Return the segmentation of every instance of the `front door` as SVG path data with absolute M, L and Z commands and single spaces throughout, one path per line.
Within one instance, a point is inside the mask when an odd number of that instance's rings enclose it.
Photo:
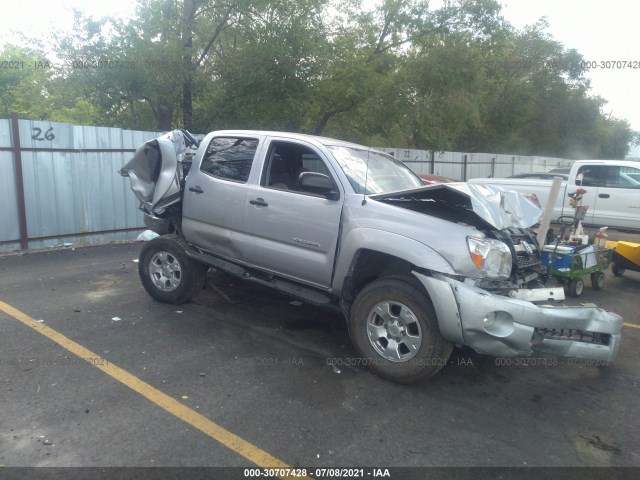
M 273 138 L 269 140 L 267 153 L 259 185 L 252 185 L 248 193 L 247 228 L 248 235 L 245 250 L 246 261 L 265 270 L 318 287 L 329 288 L 331 281 L 338 238 L 344 195 L 330 166 L 314 147 L 304 143 Z M 315 193 L 307 191 L 300 184 L 300 174 L 308 171 L 320 173 L 329 176 L 340 198 L 331 200 Z

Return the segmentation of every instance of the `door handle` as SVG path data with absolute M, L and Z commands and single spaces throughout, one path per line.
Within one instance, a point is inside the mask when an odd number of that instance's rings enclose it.
M 252 201 L 251 199 L 249 203 L 253 205 L 260 206 L 264 206 L 264 207 L 268 206 L 268 202 L 267 204 L 264 200 L 265 199 L 259 198 L 253 200 Z
M 203 191 L 200 186 L 196 186 L 192 187 L 189 187 L 189 191 L 199 194 L 204 192 Z
M 610 194 L 598 194 L 598 197 L 601 198 L 610 198 Z

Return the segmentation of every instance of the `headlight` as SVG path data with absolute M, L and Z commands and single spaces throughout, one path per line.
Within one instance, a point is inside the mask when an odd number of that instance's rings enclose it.
M 500 241 L 492 239 L 484 238 L 468 237 L 467 239 L 470 255 L 473 262 L 478 268 L 484 271 L 486 276 L 506 278 L 510 277 L 512 265 L 512 258 L 511 253 L 507 245 Z

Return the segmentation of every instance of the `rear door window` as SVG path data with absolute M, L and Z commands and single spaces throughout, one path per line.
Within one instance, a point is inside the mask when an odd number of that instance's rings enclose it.
M 633 167 L 621 166 L 619 173 L 619 180 L 625 188 L 640 188 L 640 169 Z
M 215 137 L 211 141 L 205 153 L 200 167 L 201 171 L 214 177 L 243 183 L 247 182 L 256 153 L 259 141 L 252 138 L 226 137 Z

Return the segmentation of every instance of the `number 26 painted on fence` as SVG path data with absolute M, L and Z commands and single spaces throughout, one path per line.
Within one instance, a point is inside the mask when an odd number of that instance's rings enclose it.
M 53 127 L 50 127 L 44 134 L 44 136 L 42 136 L 42 129 L 37 127 L 33 127 L 32 130 L 32 134 L 31 138 L 34 140 L 41 141 L 47 140 L 48 141 L 52 141 L 55 139 L 55 135 L 53 133 Z

